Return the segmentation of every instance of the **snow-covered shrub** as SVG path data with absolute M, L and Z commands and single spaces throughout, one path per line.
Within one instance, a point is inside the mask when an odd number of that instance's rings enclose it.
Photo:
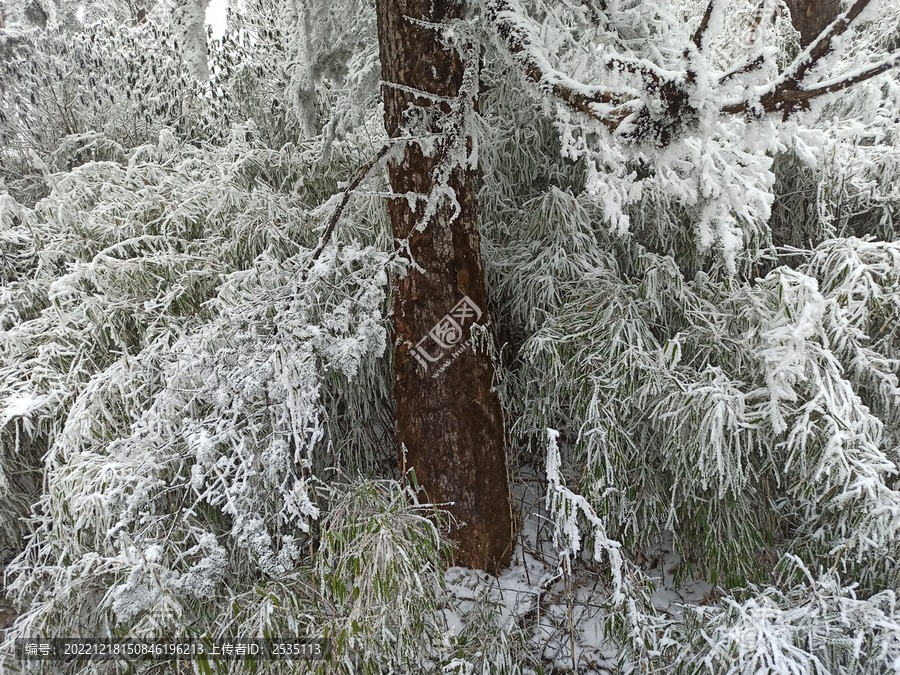
M 163 131 L 157 143 L 136 148 L 121 162 L 90 162 L 53 178 L 53 190 L 34 210 L 20 205 L 1 231 L 16 256 L 15 277 L 4 285 L 2 366 L 4 475 L 12 475 L 23 460 L 46 476 L 26 550 L 9 568 L 10 590 L 32 612 L 21 630 L 57 635 L 114 630 L 146 634 L 163 615 L 180 627 L 198 620 L 201 632 L 215 627 L 231 610 L 229 596 L 247 594 L 254 584 L 291 585 L 286 576 L 308 561 L 310 528 L 320 513 L 314 486 L 325 467 L 336 465 L 368 470 L 390 431 L 384 379 L 386 254 L 364 243 L 326 250 L 313 266 L 311 257 L 317 222 L 330 214 L 330 204 L 316 210 L 314 191 L 295 196 L 281 189 L 303 180 L 313 148 L 276 155 L 252 143 L 252 130 L 237 128 L 229 145 L 196 150 Z M 25 486 L 12 481 L 3 498 L 22 507 L 3 518 L 5 545 L 18 549 L 22 533 L 19 520 L 35 497 L 33 481 Z M 356 210 L 355 217 L 370 222 L 370 241 L 377 242 L 384 215 L 377 204 L 375 210 Z
M 328 625 L 334 661 L 346 664 L 349 672 L 380 673 L 382 668 L 400 667 L 414 672 L 427 658 L 435 656 L 431 651 L 442 642 L 442 627 L 438 622 L 438 608 L 443 595 L 443 571 L 447 558 L 440 532 L 429 517 L 439 516 L 434 505 L 419 505 L 412 487 L 402 488 L 398 482 L 355 481 L 346 488 L 321 522 L 321 543 L 315 555 L 315 571 L 328 606 Z
M 512 365 L 501 386 L 514 430 L 548 473 L 556 529 L 564 549 L 591 548 L 606 539 L 621 543 L 623 558 L 640 550 L 663 530 L 673 531 L 682 560 L 674 575 L 683 581 L 702 571 L 724 587 L 767 581 L 782 553 L 793 550 L 814 568 L 838 561 L 845 582 L 858 581 L 863 598 L 897 586 L 898 477 L 896 308 L 898 285 L 894 243 L 872 239 L 893 237 L 896 208 L 896 77 L 873 81 L 826 104 L 821 132 L 801 122 L 739 121 L 717 116 L 660 153 L 609 141 L 605 129 L 549 101 L 535 102 L 489 66 L 482 110 L 488 122 L 479 156 L 487 176 L 482 193 L 488 267 Z M 553 67 L 584 82 L 611 81 L 600 58 L 591 66 L 591 41 L 621 49 L 635 68 L 681 58 L 670 51 L 671 26 L 653 3 L 623 3 L 601 21 L 587 9 L 522 3 Z M 768 64 L 734 86 L 769 80 L 796 51 L 796 35 L 778 15 L 755 43 Z M 895 33 L 896 20 L 884 14 L 854 35 L 841 69 L 860 67 Z M 717 26 L 711 71 L 733 61 L 727 51 L 745 48 L 732 33 L 757 6 L 733 2 Z M 620 16 L 634 41 L 602 40 Z M 679 9 L 695 26 L 707 3 L 681 3 Z M 560 430 L 558 456 L 546 455 L 546 428 Z M 610 560 L 603 546 L 596 559 Z
M 753 675 L 757 673 L 850 675 L 855 674 L 896 673 L 900 662 L 900 618 L 894 590 L 884 590 L 870 597 L 858 597 L 854 584 L 845 584 L 832 568 L 814 574 L 797 558 L 788 556 L 778 564 L 779 583 L 747 594 L 745 599 L 727 597 L 719 607 L 695 607 L 688 610 L 691 616 L 686 621 L 694 638 L 676 672 L 691 673 L 702 672 L 725 675 Z
M 93 161 L 122 162 L 127 150 L 151 141 L 163 127 L 169 127 L 182 137 L 206 139 L 226 130 L 222 109 L 192 77 L 175 45 L 177 41 L 167 26 L 152 22 L 132 27 L 100 24 L 76 33 L 62 28 L 0 31 L 0 80 L 7 84 L 0 91 L 0 144 L 2 151 L 0 174 L 13 196 L 30 205 L 48 193 L 47 175 Z
M 504 601 L 504 589 L 493 578 L 483 583 L 473 582 L 473 574 L 466 574 L 459 568 L 453 568 L 446 574 L 452 605 L 444 610 L 445 617 L 449 616 L 459 633 L 451 637 L 440 665 L 440 673 L 448 675 L 510 675 L 534 670 L 540 666 L 540 660 L 528 646 L 529 629 L 522 616 L 515 616 Z
M 897 399 L 897 361 L 885 349 L 895 329 L 884 325 L 885 318 L 896 311 L 896 260 L 892 245 L 849 240 L 823 242 L 804 269 L 822 279 L 823 294 L 815 277 L 781 267 L 755 285 L 742 285 L 730 293 L 703 274 L 683 283 L 669 260 L 657 257 L 642 278 L 630 283 L 614 277 L 584 285 L 558 319 L 551 319 L 525 343 L 522 378 L 533 390 L 527 400 L 541 403 L 524 412 L 523 431 L 550 420 L 572 430 L 573 462 L 582 468 L 578 487 L 597 512 L 609 518 L 609 532 L 638 547 L 662 527 L 677 531 L 685 558 L 734 576 L 728 583 L 758 574 L 759 551 L 786 538 L 814 536 L 826 552 L 849 546 L 859 557 L 894 550 L 899 523 L 894 411 Z M 537 373 L 560 372 L 559 378 L 538 380 Z M 860 248 L 870 260 L 870 266 L 858 265 Z

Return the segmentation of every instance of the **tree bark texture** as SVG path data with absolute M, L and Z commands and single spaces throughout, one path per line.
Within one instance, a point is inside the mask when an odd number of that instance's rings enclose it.
M 406 196 L 389 199 L 389 209 L 395 240 L 407 240 L 413 260 L 424 272 L 411 268 L 405 276 L 392 278 L 395 388 L 399 465 L 404 469 L 414 468 L 417 481 L 431 502 L 445 505 L 457 522 L 450 534 L 456 545 L 456 563 L 497 573 L 511 558 L 513 539 L 501 409 L 497 393 L 492 390 L 493 368 L 486 350 L 472 351 L 471 326 L 489 322 L 478 228 L 477 170 L 457 166 L 446 184 L 454 194 L 459 210 L 457 214 L 451 199 L 445 199 L 422 229 L 417 229 L 425 211 L 425 199 L 409 199 L 406 195 L 426 196 L 433 193 L 449 141 L 446 134 L 425 151 L 416 141 L 405 144 L 402 158 L 388 161 L 388 173 L 393 193 Z M 417 119 L 413 134 L 441 131 L 436 120 L 450 110 L 445 97 L 456 97 L 463 81 L 463 63 L 459 54 L 447 44 L 441 24 L 463 17 L 464 3 L 451 0 L 377 0 L 377 10 L 386 130 L 395 139 L 411 127 L 408 120 Z M 417 95 L 423 91 L 445 99 Z
M 794 27 L 800 34 L 800 44 L 803 49 L 813 42 L 830 23 L 836 19 L 841 10 L 841 0 L 785 0 L 791 14 L 791 21 Z

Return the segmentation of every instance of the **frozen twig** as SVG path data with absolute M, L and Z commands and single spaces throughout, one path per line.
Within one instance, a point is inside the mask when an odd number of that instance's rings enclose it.
M 379 161 L 384 158 L 393 145 L 392 141 L 388 142 L 367 162 L 361 167 L 343 192 L 341 201 L 333 213 L 331 218 L 323 233 L 319 243 L 302 275 L 303 280 L 306 280 L 310 271 L 322 253 L 329 240 L 338 221 L 350 199 L 351 194 Z

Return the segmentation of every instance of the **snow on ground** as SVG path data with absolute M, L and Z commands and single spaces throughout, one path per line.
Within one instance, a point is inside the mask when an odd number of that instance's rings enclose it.
M 497 613 L 500 625 L 508 631 L 511 621 L 529 629 L 532 645 L 538 645 L 545 661 L 561 669 L 573 669 L 571 646 L 574 637 L 576 670 L 580 673 L 617 673 L 618 648 L 604 637 L 604 612 L 598 603 L 598 587 L 606 564 L 591 563 L 587 554 L 568 579 L 559 567 L 559 561 L 550 543 L 552 524 L 545 509 L 545 480 L 538 474 L 523 470 L 521 478 L 514 486 L 516 505 L 522 518 L 515 551 L 509 566 L 498 579 L 484 572 L 451 566 L 445 573 L 445 582 L 450 598 L 444 614 L 448 629 L 459 636 L 478 603 L 491 605 Z M 714 586 L 704 579 L 694 579 L 676 587 L 673 575 L 681 559 L 674 549 L 672 532 L 664 532 L 660 539 L 641 553 L 639 559 L 646 574 L 655 580 L 656 588 L 651 600 L 658 612 L 678 617 L 684 604 L 715 604 L 719 597 Z

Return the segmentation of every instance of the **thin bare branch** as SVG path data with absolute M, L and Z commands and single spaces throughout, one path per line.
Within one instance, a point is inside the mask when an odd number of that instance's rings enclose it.
M 353 179 L 342 193 L 342 200 L 332 215 L 316 249 L 313 254 L 307 267 L 303 273 L 303 280 L 305 281 L 310 271 L 320 256 L 331 237 L 334 229 L 348 202 L 352 193 L 376 164 L 386 155 L 394 143 L 388 142 L 367 162 L 357 172 Z
M 748 36 L 748 44 L 751 45 L 755 44 L 759 36 L 765 11 L 765 0 L 761 0 L 754 14 L 754 19 L 751 25 L 750 32 Z

